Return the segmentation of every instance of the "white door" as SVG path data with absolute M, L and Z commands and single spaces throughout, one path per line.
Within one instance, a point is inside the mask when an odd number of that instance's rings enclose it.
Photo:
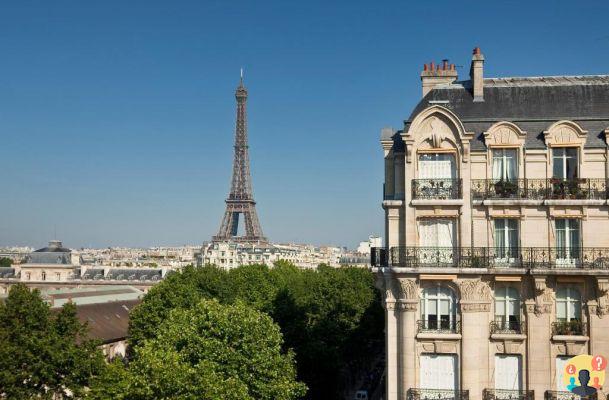
M 495 355 L 495 389 L 506 390 L 522 390 L 522 365 L 520 356 L 516 355 Z
M 422 354 L 420 358 L 420 388 L 425 389 L 433 389 L 458 390 L 457 360 L 456 355 Z
M 556 378 L 555 386 L 557 391 L 568 391 L 565 384 L 563 383 L 564 371 L 566 367 L 568 360 L 571 358 L 567 356 L 560 356 L 556 358 L 555 368 L 556 366 L 555 380 Z

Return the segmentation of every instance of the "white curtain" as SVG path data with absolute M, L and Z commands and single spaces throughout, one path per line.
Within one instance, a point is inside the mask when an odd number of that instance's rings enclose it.
M 420 387 L 423 389 L 441 389 L 456 390 L 458 389 L 457 374 L 457 360 L 455 355 L 426 354 L 422 354 L 420 358 Z
M 512 180 L 518 178 L 517 161 L 517 150 L 513 149 L 498 149 L 493 151 L 493 159 L 492 172 L 494 180 Z
M 433 154 L 421 154 L 419 158 L 419 170 L 418 179 L 456 179 L 456 171 L 454 157 L 452 154 L 438 153 Z

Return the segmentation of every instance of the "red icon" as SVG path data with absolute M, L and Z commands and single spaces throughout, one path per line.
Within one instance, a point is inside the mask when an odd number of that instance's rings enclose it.
M 566 372 L 570 375 L 574 375 L 575 374 L 577 370 L 575 366 L 572 364 L 568 364 L 566 368 Z
M 607 360 L 603 356 L 597 355 L 592 358 L 592 360 L 591 364 L 593 370 L 597 371 L 601 371 L 605 369 L 607 365 Z

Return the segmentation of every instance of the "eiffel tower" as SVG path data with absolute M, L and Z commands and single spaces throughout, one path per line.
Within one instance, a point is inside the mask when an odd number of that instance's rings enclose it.
M 240 83 L 236 90 L 237 112 L 234 152 L 233 171 L 230 192 L 226 201 L 226 210 L 218 234 L 212 238 L 212 242 L 231 241 L 246 243 L 266 243 L 267 239 L 263 235 L 256 211 L 253 196 L 249 160 L 246 115 L 247 90 L 243 84 L 243 72 L 242 70 Z M 245 226 L 245 236 L 238 236 L 239 215 L 242 214 Z

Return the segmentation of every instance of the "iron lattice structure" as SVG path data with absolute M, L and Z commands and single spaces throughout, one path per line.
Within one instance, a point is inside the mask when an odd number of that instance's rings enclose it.
M 218 234 L 211 239 L 215 242 L 230 241 L 253 243 L 266 243 L 268 239 L 264 237 L 256 211 L 252 188 L 249 158 L 246 113 L 246 102 L 248 94 L 242 78 L 235 94 L 237 105 L 237 112 L 235 138 L 233 170 L 230 193 L 226 201 L 226 210 Z M 245 227 L 245 235 L 238 237 L 239 217 L 242 213 Z

